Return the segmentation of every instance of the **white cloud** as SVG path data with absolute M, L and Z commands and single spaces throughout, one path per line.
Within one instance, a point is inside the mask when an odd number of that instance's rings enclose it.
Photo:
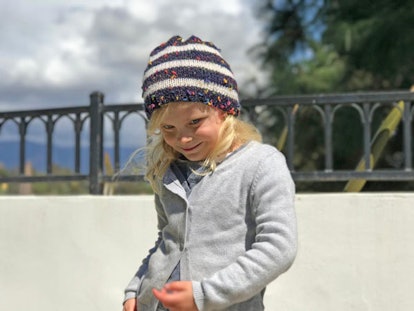
M 253 70 L 246 70 L 246 63 L 250 62 L 244 53 L 253 44 L 258 34 L 255 20 L 252 16 L 251 8 L 240 0 L 211 0 L 207 1 L 179 0 L 173 2 L 164 0 L 83 1 L 43 0 L 31 1 L 17 0 L 6 4 L 0 15 L 0 38 L 7 48 L 0 49 L 1 65 L 0 73 L 7 79 L 0 83 L 0 90 L 6 86 L 18 88 L 27 95 L 43 96 L 47 89 L 58 87 L 69 90 L 67 94 L 60 92 L 64 97 L 73 95 L 76 90 L 83 93 L 87 92 L 86 88 L 99 88 L 115 100 L 128 97 L 135 98 L 142 72 L 149 53 L 153 48 L 173 35 L 179 34 L 185 37 L 194 34 L 213 42 L 222 49 L 224 56 L 229 60 L 237 77 L 243 82 Z M 0 108 L 7 100 L 7 95 L 14 92 L 5 92 L 0 98 Z M 68 97 L 61 102 L 74 100 Z M 46 90 L 38 91 L 42 87 Z M 49 104 L 43 100 L 44 105 Z

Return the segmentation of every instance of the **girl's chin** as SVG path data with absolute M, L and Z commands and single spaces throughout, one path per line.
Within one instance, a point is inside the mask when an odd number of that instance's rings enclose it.
M 186 154 L 182 155 L 188 160 L 194 162 L 200 162 L 205 160 L 204 158 L 200 158 L 200 157 L 185 155 Z
M 190 153 L 181 152 L 182 156 L 184 156 L 187 160 L 195 162 L 204 161 L 206 157 L 198 153 L 194 153 L 188 152 Z

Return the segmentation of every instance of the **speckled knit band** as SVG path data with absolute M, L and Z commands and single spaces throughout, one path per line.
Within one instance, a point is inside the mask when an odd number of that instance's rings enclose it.
M 147 117 L 151 117 L 153 111 L 165 104 L 172 102 L 199 102 L 216 107 L 236 117 L 240 111 L 237 83 L 229 65 L 222 57 L 218 48 L 212 43 L 202 41 L 199 37 L 192 36 L 184 42 L 180 36 L 175 36 L 154 49 L 150 55 L 148 65 L 144 73 L 143 86 L 143 95 Z

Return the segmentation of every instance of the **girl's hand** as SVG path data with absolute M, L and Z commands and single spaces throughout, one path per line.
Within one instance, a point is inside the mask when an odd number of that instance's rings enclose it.
M 123 311 L 137 311 L 137 303 L 135 298 L 131 298 L 133 299 L 129 299 L 126 301 L 125 302 L 123 306 Z
M 171 311 L 198 311 L 194 301 L 193 295 L 192 282 L 188 281 L 178 281 L 176 282 L 167 283 L 161 290 L 153 289 L 153 293 L 156 298 L 162 303 L 164 307 L 169 309 Z

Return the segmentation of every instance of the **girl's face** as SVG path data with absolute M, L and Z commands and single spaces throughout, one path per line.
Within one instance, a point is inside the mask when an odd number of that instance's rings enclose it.
M 163 138 L 167 144 L 186 158 L 191 161 L 203 161 L 211 153 L 219 139 L 219 133 L 225 117 L 225 112 L 205 105 L 201 103 L 192 103 L 181 102 L 177 103 L 170 103 L 166 109 L 161 122 L 160 128 Z

